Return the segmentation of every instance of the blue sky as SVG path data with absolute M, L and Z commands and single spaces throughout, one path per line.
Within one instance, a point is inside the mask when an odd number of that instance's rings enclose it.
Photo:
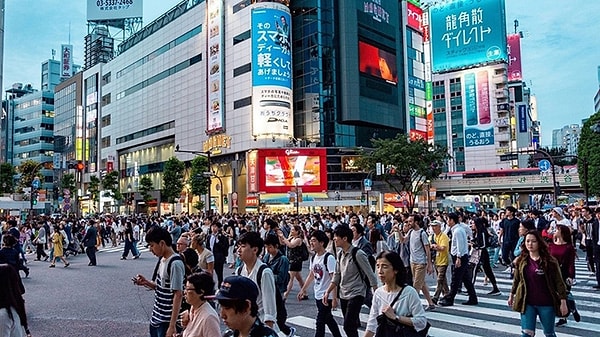
M 568 124 L 578 124 L 593 113 L 593 98 L 599 87 L 597 68 L 600 64 L 600 21 L 597 16 L 600 11 L 600 1 L 579 0 L 561 1 L 533 0 L 506 0 L 507 30 L 513 32 L 513 19 L 519 19 L 519 28 L 524 34 L 521 44 L 523 75 L 527 84 L 538 99 L 538 116 L 542 126 L 542 145 L 551 145 L 551 131 Z M 14 82 L 30 83 L 36 88 L 40 87 L 41 62 L 52 57 L 51 51 L 55 48 L 59 54 L 61 44 L 69 43 L 69 25 L 75 63 L 83 64 L 83 39 L 86 33 L 86 0 L 7 0 L 5 18 L 4 75 L 2 86 L 7 89 Z M 144 22 L 149 23 L 180 1 L 176 0 L 144 0 Z

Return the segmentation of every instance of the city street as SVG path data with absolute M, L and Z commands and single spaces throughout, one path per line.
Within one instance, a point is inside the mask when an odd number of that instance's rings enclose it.
M 34 256 L 29 256 L 31 271 L 30 277 L 23 280 L 27 291 L 25 296 L 30 329 L 34 337 L 78 336 L 85 337 L 137 337 L 147 336 L 149 316 L 152 308 L 153 292 L 134 286 L 130 279 L 137 273 L 150 277 L 157 259 L 145 248 L 140 259 L 120 261 L 122 246 L 115 248 L 107 248 L 98 253 L 98 267 L 87 267 L 88 261 L 84 254 L 69 258 L 70 266 L 65 269 L 59 261 L 54 269 L 48 268 L 49 263 L 32 261 Z M 478 278 L 476 286 L 479 296 L 479 306 L 465 306 L 458 304 L 448 308 L 438 308 L 426 314 L 432 325 L 430 336 L 443 337 L 496 336 L 520 336 L 519 314 L 509 309 L 505 303 L 511 284 L 508 273 L 503 273 L 504 267 L 494 269 L 503 295 L 494 297 L 485 295 L 492 287 L 482 285 L 483 277 Z M 597 309 L 600 305 L 600 292 L 592 289 L 595 281 L 586 268 L 584 260 L 578 259 L 577 264 L 577 282 L 573 292 L 583 320 L 577 324 L 571 317 L 567 326 L 557 328 L 557 336 L 594 336 L 600 329 L 600 319 L 597 315 Z M 295 284 L 295 291 L 287 303 L 289 324 L 297 328 L 297 336 L 314 337 L 315 299 L 299 302 L 294 298 L 299 286 Z M 361 319 L 364 330 L 368 314 L 367 308 L 363 308 Z M 334 313 L 341 328 L 342 323 L 341 312 L 337 309 Z M 458 295 L 456 303 L 461 303 L 466 296 Z M 536 335 L 543 335 L 539 323 Z M 428 283 L 432 287 L 435 281 L 429 276 Z M 303 272 L 306 277 L 307 262 Z M 228 269 L 226 275 L 230 274 L 232 270 Z

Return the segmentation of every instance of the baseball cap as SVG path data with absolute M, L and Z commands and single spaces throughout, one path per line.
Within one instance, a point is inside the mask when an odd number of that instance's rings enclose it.
M 438 220 L 434 220 L 429 224 L 432 226 L 441 226 L 442 224 L 442 222 Z
M 229 276 L 224 279 L 216 295 L 206 297 L 207 299 L 228 300 L 249 300 L 252 302 L 256 301 L 258 296 L 258 287 L 250 278 L 242 276 Z

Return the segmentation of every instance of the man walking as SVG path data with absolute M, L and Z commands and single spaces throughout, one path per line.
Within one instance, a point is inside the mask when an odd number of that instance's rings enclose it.
M 227 255 L 228 255 L 229 244 L 229 240 L 222 232 L 222 224 L 218 221 L 214 221 L 211 227 L 211 233 L 208 237 L 206 242 L 209 250 L 211 250 L 214 256 L 214 268 L 219 284 L 223 281 L 223 270 Z
M 472 282 L 469 276 L 468 269 L 469 260 L 467 236 L 463 228 L 458 225 L 459 219 L 457 213 L 448 213 L 448 225 L 450 226 L 452 235 L 450 252 L 452 257 L 453 264 L 452 271 L 452 276 L 450 293 L 442 298 L 438 303 L 440 306 L 450 306 L 454 305 L 454 299 L 462 284 L 464 284 L 469 296 L 469 300 L 461 304 L 467 305 L 477 305 L 478 301 L 476 293 Z
M 506 209 L 506 216 L 500 224 L 500 235 L 502 238 L 502 249 L 501 251 L 503 263 L 509 267 L 504 272 L 512 272 L 512 262 L 515 258 L 514 254 L 514 250 L 519 237 L 518 230 L 520 224 L 520 220 L 515 217 L 516 208 L 512 206 L 508 206 Z
M 97 263 L 96 258 L 96 249 L 97 237 L 98 233 L 96 227 L 95 221 L 92 219 L 90 219 L 87 226 L 83 240 L 83 244 L 87 255 L 89 260 L 88 266 L 96 266 Z
M 413 277 L 413 286 L 418 292 L 421 291 L 428 303 L 426 310 L 431 310 L 435 309 L 435 305 L 430 295 L 428 287 L 425 281 L 426 274 L 433 274 L 433 267 L 431 257 L 430 244 L 426 233 L 423 227 L 421 215 L 414 214 L 409 216 L 407 220 L 408 224 L 412 226 L 412 230 L 409 235 L 410 258 L 411 266 L 411 270 Z

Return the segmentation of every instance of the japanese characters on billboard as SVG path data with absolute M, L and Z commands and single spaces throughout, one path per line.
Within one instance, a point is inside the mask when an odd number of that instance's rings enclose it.
M 208 0 L 207 7 L 208 28 L 207 41 L 207 49 L 206 54 L 208 55 L 207 66 L 208 81 L 206 89 L 207 91 L 207 131 L 212 132 L 223 129 L 224 112 L 223 101 L 223 46 L 223 30 L 224 26 L 223 19 L 223 0 Z
M 492 62 L 507 61 L 506 43 L 505 0 L 496 0 L 464 1 L 455 0 L 436 3 L 430 7 L 431 41 L 432 45 L 433 67 L 433 72 L 445 72 L 475 65 L 482 65 Z
M 251 15 L 252 29 L 251 35 L 252 45 L 252 84 L 253 88 L 252 105 L 253 135 L 281 136 L 288 137 L 293 135 L 292 88 L 291 30 L 291 18 L 289 10 L 286 6 L 276 3 L 258 3 L 253 6 Z
M 508 82 L 518 81 L 522 80 L 521 50 L 520 45 L 520 34 L 510 34 L 507 38 L 508 67 Z
M 494 146 L 494 125 L 491 119 L 490 82 L 490 72 L 486 69 L 475 72 L 468 72 L 463 75 L 464 93 L 465 147 L 474 147 L 490 145 Z
M 398 74 L 396 60 L 396 55 L 390 52 L 388 52 L 363 41 L 359 41 L 359 68 L 360 72 L 377 77 L 384 80 L 389 83 L 396 84 L 398 80 Z
M 259 181 L 258 158 L 258 150 L 250 150 L 247 155 L 247 189 L 248 193 L 255 193 L 259 192 Z
M 308 148 L 288 148 L 284 149 L 263 149 L 257 150 L 257 155 L 256 166 L 258 167 L 259 183 L 260 192 L 273 193 L 287 193 L 297 185 L 302 188 L 303 192 L 321 192 L 327 190 L 327 180 L 326 149 Z M 297 178 L 294 177 L 297 171 Z
M 143 0 L 87 0 L 87 21 L 97 21 L 112 20 L 130 18 L 139 18 L 143 17 Z
M 422 16 L 423 12 L 421 8 L 409 2 L 407 2 L 407 25 L 412 28 L 418 31 L 418 32 L 422 32 L 423 29 L 422 24 Z
M 60 68 L 61 66 L 60 75 L 61 78 L 70 78 L 73 74 L 73 46 L 64 44 L 61 47 L 61 53 L 60 58 L 61 56 Z

